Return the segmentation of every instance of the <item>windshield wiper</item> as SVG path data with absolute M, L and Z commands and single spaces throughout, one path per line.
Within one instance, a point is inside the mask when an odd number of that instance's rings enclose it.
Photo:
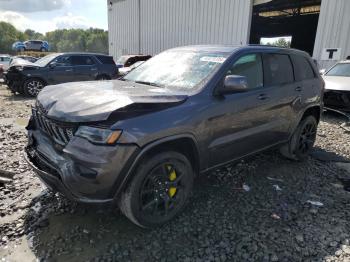
M 144 81 L 135 81 L 135 83 L 147 85 L 151 86 L 160 87 L 162 86 L 160 85 L 155 83 Z

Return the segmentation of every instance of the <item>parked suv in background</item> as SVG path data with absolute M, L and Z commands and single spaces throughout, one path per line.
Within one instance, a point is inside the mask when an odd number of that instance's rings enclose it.
M 129 67 L 135 63 L 141 61 L 146 61 L 152 57 L 149 55 L 125 55 L 123 56 L 122 56 L 117 60 L 116 64 L 118 68 L 127 67 Z
M 13 50 L 17 51 L 15 52 L 31 51 L 35 51 L 48 52 L 49 50 L 49 45 L 47 41 L 37 40 L 27 40 L 29 41 L 21 42 L 15 42 L 12 46 Z
M 40 178 L 51 188 L 77 201 L 92 203 L 116 202 L 127 217 L 136 224 L 143 227 L 151 227 L 169 221 L 183 208 L 190 195 L 195 177 L 200 174 L 252 154 L 274 147 L 280 148 L 284 156 L 297 160 L 305 160 L 315 141 L 317 128 L 322 108 L 323 81 L 308 54 L 297 50 L 257 46 L 238 47 L 216 46 L 190 46 L 168 50 L 156 56 L 138 67 L 119 81 L 62 84 L 58 86 L 47 87 L 39 94 L 28 127 L 27 159 Z
M 96 80 L 108 80 L 116 77 L 118 73 L 118 70 L 112 57 L 103 54 L 83 53 L 62 53 L 58 54 L 52 54 L 44 57 L 33 63 L 31 63 L 22 59 L 14 62 L 5 74 L 5 82 L 13 92 L 16 92 L 30 96 L 36 96 L 38 93 L 44 86 L 68 82 Z

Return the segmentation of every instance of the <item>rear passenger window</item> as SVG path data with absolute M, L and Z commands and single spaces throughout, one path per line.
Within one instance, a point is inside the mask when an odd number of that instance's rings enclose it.
M 278 85 L 283 84 L 290 83 L 294 81 L 293 68 L 290 59 L 288 55 L 280 54 L 263 54 L 263 58 L 264 70 L 265 81 L 264 84 L 268 86 Z
M 75 65 L 93 65 L 94 63 L 93 59 L 89 56 L 72 56 L 72 64 Z
M 313 79 L 315 76 L 313 69 L 308 61 L 305 57 L 297 55 L 292 55 L 291 57 L 294 65 L 294 69 L 296 81 L 300 81 L 308 79 Z
M 262 62 L 260 54 L 248 54 L 250 55 L 245 55 L 240 58 L 236 61 L 232 67 L 226 74 L 227 75 L 234 75 L 245 76 L 247 79 L 248 84 L 248 88 L 252 88 L 261 87 L 263 86 L 263 69 Z

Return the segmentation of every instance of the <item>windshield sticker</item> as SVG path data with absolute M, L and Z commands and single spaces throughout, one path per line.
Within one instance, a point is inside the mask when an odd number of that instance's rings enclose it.
M 201 61 L 207 62 L 220 63 L 220 64 L 224 62 L 227 59 L 224 57 L 217 57 L 207 56 L 203 56 L 205 57 L 201 57 L 200 60 Z

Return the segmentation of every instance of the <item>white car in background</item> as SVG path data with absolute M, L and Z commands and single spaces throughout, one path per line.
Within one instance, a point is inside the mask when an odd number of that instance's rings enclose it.
M 326 107 L 328 107 L 348 111 L 350 111 L 350 60 L 345 60 L 340 62 L 339 62 L 332 67 L 327 71 L 322 76 L 325 82 L 325 87 L 324 102 Z
M 8 69 L 11 58 L 11 56 L 9 55 L 1 55 L 0 53 L 0 64 L 2 64 L 5 71 L 6 70 Z

